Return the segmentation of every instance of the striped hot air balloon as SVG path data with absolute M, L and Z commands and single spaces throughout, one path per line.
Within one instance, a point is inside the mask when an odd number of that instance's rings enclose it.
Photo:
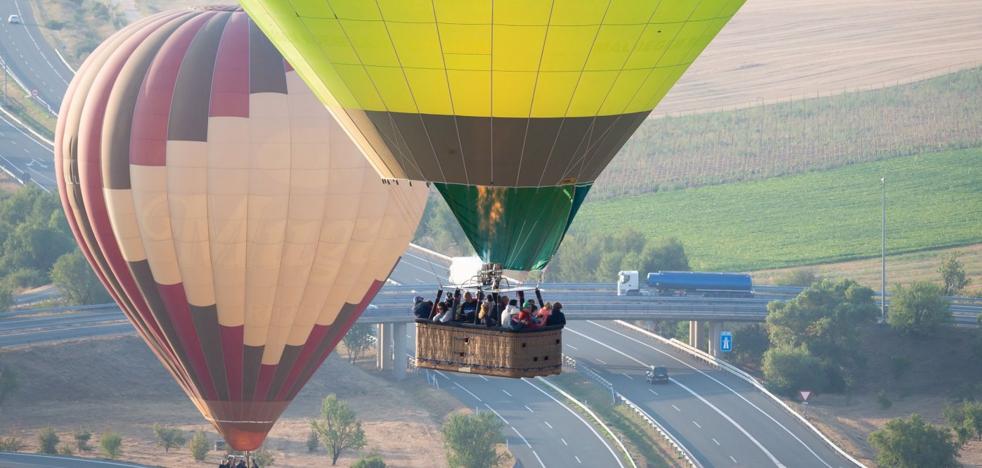
M 518 270 L 541 269 L 555 252 L 587 192 L 606 165 L 711 40 L 743 4 L 742 0 L 323 0 L 241 0 L 242 5 L 360 145 L 383 178 L 435 181 L 483 261 Z
M 70 224 L 85 257 L 136 329 L 201 412 L 237 450 L 256 450 L 278 417 L 372 299 L 409 243 L 421 216 L 427 194 L 425 184 L 384 184 L 346 133 L 243 11 L 233 7 L 163 12 L 129 26 L 108 39 L 86 60 L 71 84 L 59 116 L 55 152 L 60 196 Z

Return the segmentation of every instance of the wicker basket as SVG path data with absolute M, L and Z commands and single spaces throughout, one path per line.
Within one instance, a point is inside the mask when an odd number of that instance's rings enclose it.
M 416 367 L 515 378 L 554 375 L 560 373 L 562 364 L 562 326 L 550 327 L 537 330 L 514 332 L 460 324 L 436 324 L 424 321 L 417 321 L 416 356 Z

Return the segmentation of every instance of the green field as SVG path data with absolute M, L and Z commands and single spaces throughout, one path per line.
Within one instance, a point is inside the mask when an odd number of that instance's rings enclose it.
M 693 269 L 745 271 L 797 265 L 833 262 L 880 255 L 880 176 L 887 179 L 887 223 L 888 253 L 897 253 L 982 242 L 982 148 L 903 157 L 786 177 L 658 193 L 606 201 L 587 202 L 573 225 L 573 235 L 614 232 L 630 227 L 654 237 L 678 237 L 684 244 Z

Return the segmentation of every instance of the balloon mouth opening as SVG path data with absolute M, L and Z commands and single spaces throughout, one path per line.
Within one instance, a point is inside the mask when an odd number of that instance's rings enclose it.
M 240 6 L 236 5 L 211 5 L 209 6 L 191 7 L 190 9 L 193 11 L 219 11 L 240 12 L 244 11 Z
M 217 427 L 230 448 L 237 451 L 246 452 L 258 450 L 262 445 L 274 423 L 260 424 L 237 424 L 217 423 Z

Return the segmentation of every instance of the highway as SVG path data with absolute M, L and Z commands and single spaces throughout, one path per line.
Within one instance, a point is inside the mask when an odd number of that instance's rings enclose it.
M 726 371 L 715 369 L 667 345 L 613 323 L 588 321 L 569 324 L 564 335 L 565 352 L 577 360 L 577 366 L 586 364 L 613 384 L 614 388 L 640 406 L 688 447 L 704 466 L 754 466 L 836 467 L 853 465 L 824 443 L 818 436 L 754 387 Z M 652 386 L 646 382 L 644 373 L 647 366 L 665 366 L 669 369 L 670 383 Z
M 65 456 L 44 455 L 40 454 L 10 453 L 0 453 L 0 465 L 4 468 L 35 468 L 39 467 L 56 468 L 79 468 L 102 467 L 115 467 L 138 468 L 147 466 L 123 462 L 106 460 L 81 458 Z
M 48 106 L 52 113 L 57 113 L 64 95 L 73 76 L 73 72 L 69 69 L 53 49 L 44 39 L 40 30 L 41 25 L 35 20 L 29 2 L 22 0 L 4 0 L 0 5 L 0 57 L 4 58 L 12 73 L 16 76 L 31 90 L 36 90 L 41 103 Z M 7 22 L 7 18 L 14 14 L 21 17 L 23 24 L 12 24 Z M 21 92 L 14 83 L 10 83 L 12 92 Z
M 0 168 L 7 170 L 14 168 L 16 176 L 20 178 L 22 173 L 27 173 L 30 180 L 28 183 L 32 183 L 46 190 L 56 190 L 56 185 L 53 164 L 53 154 L 51 146 L 35 137 L 4 115 L 0 113 Z

